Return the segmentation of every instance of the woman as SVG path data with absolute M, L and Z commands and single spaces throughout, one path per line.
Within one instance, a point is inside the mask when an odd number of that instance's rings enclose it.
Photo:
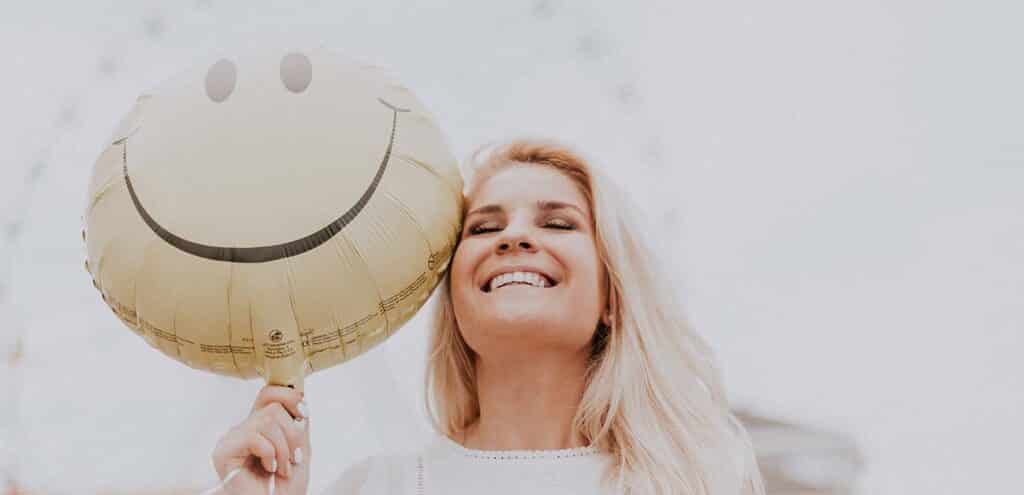
M 439 292 L 427 367 L 427 410 L 440 437 L 416 456 L 372 457 L 348 469 L 327 494 L 555 494 L 760 494 L 764 492 L 748 436 L 729 410 L 710 348 L 688 325 L 656 261 L 637 232 L 628 199 L 573 151 L 547 142 L 519 141 L 478 152 L 467 185 L 463 231 L 448 273 Z M 265 471 L 278 469 L 277 494 L 305 493 L 309 466 L 308 415 L 298 392 L 282 387 L 267 387 L 258 395 L 251 417 L 222 438 L 213 456 L 220 476 L 248 461 L 250 467 L 229 484 L 230 493 L 266 493 Z

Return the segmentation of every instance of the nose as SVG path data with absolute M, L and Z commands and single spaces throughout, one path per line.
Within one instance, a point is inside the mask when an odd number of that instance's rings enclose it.
M 504 254 L 522 251 L 527 252 L 537 252 L 536 243 L 529 238 L 525 233 L 519 233 L 517 234 L 511 234 L 504 236 L 498 240 L 495 250 L 497 254 Z

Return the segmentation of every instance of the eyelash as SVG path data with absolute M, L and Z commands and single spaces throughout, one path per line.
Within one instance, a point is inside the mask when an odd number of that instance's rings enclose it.
M 576 229 L 575 225 L 571 222 L 560 220 L 548 220 L 543 226 L 560 230 L 574 230 Z M 486 222 L 484 223 L 475 225 L 469 228 L 469 235 L 476 235 L 500 231 L 501 227 L 482 227 L 490 222 Z

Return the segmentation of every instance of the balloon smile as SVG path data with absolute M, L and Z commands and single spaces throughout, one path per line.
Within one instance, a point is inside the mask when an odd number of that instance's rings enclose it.
M 324 227 L 304 237 L 283 243 L 251 247 L 220 246 L 208 245 L 194 242 L 172 233 L 157 222 L 143 206 L 136 193 L 129 175 L 127 165 L 127 138 L 120 140 L 125 145 L 122 153 L 123 173 L 129 194 L 136 210 L 144 221 L 155 234 L 178 249 L 202 258 L 217 261 L 248 263 L 259 263 L 273 261 L 298 255 L 318 247 L 332 238 L 356 218 L 373 196 L 388 166 L 394 142 L 398 115 L 410 110 L 397 107 L 378 97 L 379 102 L 393 112 L 392 126 L 389 141 L 375 176 L 361 196 L 346 212 Z

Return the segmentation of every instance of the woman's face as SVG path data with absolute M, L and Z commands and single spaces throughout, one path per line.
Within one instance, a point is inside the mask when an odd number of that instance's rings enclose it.
M 451 272 L 451 291 L 454 309 L 463 338 L 474 351 L 483 356 L 502 351 L 523 350 L 532 351 L 553 350 L 575 352 L 589 349 L 589 343 L 606 304 L 605 270 L 599 260 L 588 203 L 574 182 L 556 169 L 539 165 L 512 165 L 500 170 L 477 186 L 467 199 L 467 211 L 460 243 L 454 256 Z

